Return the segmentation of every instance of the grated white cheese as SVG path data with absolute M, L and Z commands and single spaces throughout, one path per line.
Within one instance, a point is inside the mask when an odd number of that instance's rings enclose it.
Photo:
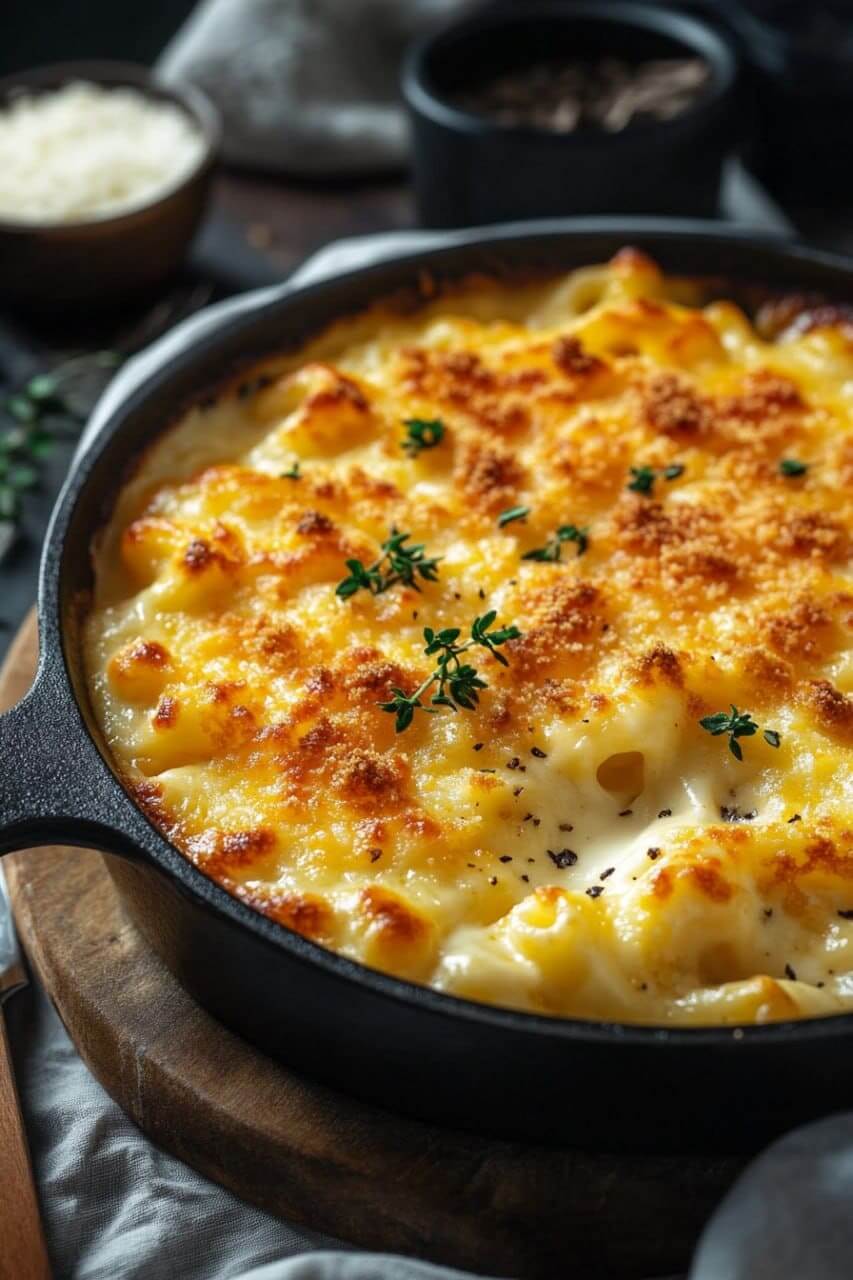
M 55 91 L 39 94 L 22 94 L 0 113 L 0 218 L 24 222 L 59 223 L 87 220 L 126 211 L 145 204 L 175 185 L 198 164 L 206 147 L 202 133 L 187 113 L 169 102 L 155 101 L 133 88 L 108 88 L 85 82 L 72 82 Z

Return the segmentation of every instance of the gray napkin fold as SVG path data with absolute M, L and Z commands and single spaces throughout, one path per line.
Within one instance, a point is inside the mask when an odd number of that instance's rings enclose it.
M 233 1280 L 264 1275 L 264 1280 L 288 1274 L 282 1271 L 282 1259 L 326 1247 L 347 1248 L 328 1238 L 287 1224 L 244 1204 L 150 1143 L 87 1071 L 51 1005 L 37 987 L 9 1001 L 7 1011 L 16 1070 L 56 1280 Z
M 402 167 L 407 151 L 406 126 L 398 92 L 399 66 L 408 42 L 432 24 L 462 9 L 471 0 L 203 0 L 163 54 L 157 68 L 168 79 L 193 81 L 208 93 L 221 112 L 224 129 L 224 157 L 230 163 L 299 173 L 338 175 Z
M 795 1130 L 776 1142 L 748 1167 L 724 1199 L 708 1225 L 696 1253 L 689 1280 L 849 1280 L 853 1273 L 853 1115 L 845 1112 Z
M 467 1274 L 396 1256 L 375 1254 L 351 1254 L 320 1252 L 299 1257 L 283 1263 L 267 1265 L 244 1274 L 239 1280 L 472 1280 Z

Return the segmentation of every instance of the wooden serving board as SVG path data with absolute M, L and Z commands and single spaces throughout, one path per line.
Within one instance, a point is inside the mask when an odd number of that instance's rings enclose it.
M 642 1280 L 685 1268 L 699 1231 L 742 1163 L 738 1158 L 612 1155 L 546 1148 L 489 1139 L 405 1120 L 314 1084 L 274 1062 L 214 1021 L 195 1004 L 129 923 L 100 854 L 51 847 L 5 859 L 21 941 L 88 1067 L 123 1109 L 154 1142 L 246 1200 L 294 1222 L 368 1248 L 412 1254 L 484 1273 L 554 1280 L 568 1274 L 587 1280 Z M 25 692 L 35 670 L 37 641 L 33 616 L 28 617 L 0 674 L 0 707 L 8 707 Z M 636 1081 L 637 1105 L 643 1106 L 642 1081 Z M 568 1092 L 566 1106 L 584 1105 Z

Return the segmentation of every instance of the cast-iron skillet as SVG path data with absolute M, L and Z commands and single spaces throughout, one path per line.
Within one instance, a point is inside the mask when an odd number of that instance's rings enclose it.
M 853 263 L 800 248 L 672 222 L 608 224 L 593 222 L 475 231 L 452 245 L 361 269 L 260 304 L 200 339 L 128 395 L 70 476 L 56 505 L 43 554 L 39 592 L 40 664 L 33 690 L 0 721 L 0 852 L 47 843 L 87 845 L 115 855 L 107 863 L 134 922 L 187 989 L 217 1017 L 264 1049 L 312 1076 L 382 1105 L 442 1123 L 506 1135 L 604 1148 L 721 1149 L 749 1146 L 792 1122 L 853 1103 L 853 1015 L 745 1028 L 662 1029 L 554 1019 L 479 1005 L 399 981 L 324 950 L 239 903 L 189 863 L 140 812 L 118 781 L 87 701 L 76 629 L 80 598 L 91 585 L 90 539 L 134 454 L 188 402 L 242 364 L 302 340 L 328 322 L 402 288 L 414 287 L 424 270 L 448 279 L 473 271 L 507 274 L 532 268 L 560 270 L 604 260 L 627 242 L 650 252 L 666 269 L 853 299 Z

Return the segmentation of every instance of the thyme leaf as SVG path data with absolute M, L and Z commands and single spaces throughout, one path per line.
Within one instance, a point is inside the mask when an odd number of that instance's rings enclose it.
M 630 466 L 630 473 L 632 478 L 626 487 L 631 491 L 643 494 L 651 494 L 656 477 L 656 471 L 651 466 L 640 466 L 640 467 Z
M 508 509 L 500 513 L 497 522 L 499 528 L 502 528 L 512 522 L 525 519 L 530 513 L 531 508 L 523 506 L 518 506 Z
M 699 719 L 699 725 L 713 736 L 727 734 L 731 753 L 739 761 L 743 761 L 743 753 L 738 739 L 755 735 L 759 727 L 749 712 L 741 712 L 732 704 L 730 713 L 722 711 Z M 776 730 L 764 730 L 763 735 L 769 745 L 778 748 L 781 742 L 781 736 Z
M 402 442 L 402 448 L 411 457 L 417 456 L 422 450 L 432 448 L 438 445 L 444 437 L 445 429 L 443 422 L 439 419 L 428 420 L 416 418 L 404 420 L 403 424 L 406 429 L 406 435 Z
M 670 482 L 682 476 L 686 469 L 684 464 L 674 463 L 658 469 L 645 465 L 630 468 L 631 479 L 627 485 L 628 490 L 648 496 L 653 493 L 656 478 L 661 477 Z
M 392 527 L 389 538 L 381 545 L 382 554 L 371 566 L 365 566 L 361 560 L 352 559 L 345 562 L 351 574 L 337 585 L 336 594 L 342 598 L 349 598 L 362 588 L 374 595 L 381 594 L 400 581 L 420 592 L 418 577 L 426 581 L 437 581 L 439 558 L 430 558 L 426 556 L 425 544 L 406 545 L 411 536 Z
M 393 698 L 378 705 L 380 709 L 395 716 L 395 731 L 402 733 L 411 725 L 416 709 L 435 715 L 441 707 L 452 711 L 476 709 L 480 692 L 489 686 L 473 665 L 461 661 L 461 656 L 477 646 L 485 648 L 503 665 L 508 666 L 505 656 L 497 652 L 498 647 L 522 634 L 515 624 L 491 630 L 496 620 L 496 610 L 475 618 L 470 627 L 470 639 L 458 644 L 462 632 L 460 627 L 448 627 L 437 632 L 426 626 L 422 632 L 425 642 L 424 655 L 436 658 L 434 670 L 411 695 L 396 686 L 392 688 Z M 421 700 L 432 690 L 428 705 Z
M 562 543 L 573 542 L 577 544 L 577 556 L 584 554 L 589 545 L 588 527 L 580 528 L 573 524 L 569 524 L 559 527 L 556 531 L 546 542 L 543 547 L 536 548 L 523 554 L 522 559 L 541 562 L 559 562 L 561 558 Z

